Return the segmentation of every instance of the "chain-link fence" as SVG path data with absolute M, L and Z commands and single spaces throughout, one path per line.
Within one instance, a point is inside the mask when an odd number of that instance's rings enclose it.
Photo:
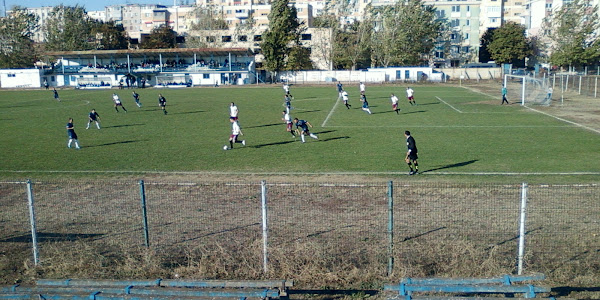
M 584 95 L 590 97 L 596 98 L 600 97 L 599 91 L 600 85 L 599 87 L 600 75 L 581 75 L 559 74 L 553 74 L 548 77 L 549 82 L 549 86 L 551 86 L 555 95 L 558 95 L 562 92 L 567 92 L 576 93 L 580 95 Z
M 70 249 L 73 245 L 97 244 L 121 251 L 146 247 L 159 250 L 166 255 L 173 255 L 182 249 L 202 248 L 205 256 L 219 259 L 226 255 L 235 268 L 249 268 L 255 270 L 256 276 L 289 277 L 301 272 L 322 272 L 328 270 L 343 286 L 345 277 L 334 272 L 356 273 L 363 277 L 386 278 L 409 276 L 477 276 L 483 273 L 510 273 L 516 271 L 523 185 L 519 184 L 471 184 L 386 182 L 378 183 L 265 183 L 266 193 L 262 193 L 261 182 L 196 182 L 178 183 L 119 181 L 112 182 L 44 181 L 31 184 L 41 264 L 50 259 L 47 247 Z M 554 273 L 566 280 L 598 271 L 600 256 L 600 185 L 528 185 L 526 201 L 524 269 L 528 271 Z M 28 185 L 24 182 L 0 182 L 1 223 L 0 252 L 25 251 L 32 254 L 32 229 L 28 204 Z M 268 258 L 268 274 L 262 274 L 264 253 Z M 268 247 L 263 253 L 263 242 L 265 233 Z M 264 210 L 261 204 L 264 196 L 267 205 Z M 265 211 L 268 222 L 262 223 Z M 564 275 L 565 268 L 570 270 L 570 275 Z

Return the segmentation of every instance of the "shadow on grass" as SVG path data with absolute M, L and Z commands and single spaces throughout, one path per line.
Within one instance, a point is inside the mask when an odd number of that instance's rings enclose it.
M 103 129 L 114 128 L 128 127 L 135 126 L 142 126 L 146 124 L 138 123 L 134 123 L 136 124 L 126 124 L 118 125 L 106 126 L 102 127 Z
M 310 113 L 315 112 L 319 112 L 322 110 L 309 110 L 297 109 L 298 111 L 298 113 Z
M 502 241 L 493 246 L 488 247 L 484 250 L 489 250 L 493 248 L 495 246 L 499 246 L 512 241 L 519 239 L 519 236 L 517 235 L 512 238 Z M 539 227 L 525 232 L 525 235 L 528 235 L 533 232 L 538 231 L 543 229 L 543 227 Z
M 83 234 L 63 233 L 59 233 L 37 232 L 37 242 L 51 242 L 70 241 L 74 241 L 82 239 L 95 238 L 103 235 L 101 234 Z M 8 242 L 25 243 L 32 243 L 32 237 L 30 233 L 25 235 L 17 236 L 2 240 L 0 240 L 0 243 Z
M 443 227 L 436 228 L 419 234 L 411 236 L 406 237 L 399 241 L 402 242 L 403 242 L 411 240 L 419 237 L 424 236 L 428 234 L 433 233 L 440 230 L 446 229 L 448 227 L 442 226 Z
M 206 111 L 198 110 L 196 111 L 181 112 L 173 113 L 169 113 L 172 115 L 188 114 L 192 114 L 205 112 Z
M 218 231 L 212 232 L 198 236 L 193 238 L 187 239 L 173 243 L 174 244 L 179 244 L 199 239 L 210 236 L 229 232 L 232 232 L 236 230 L 250 227 L 257 226 L 261 225 L 261 223 L 257 222 L 256 223 L 248 224 L 229 228 Z
M 553 296 L 564 297 L 569 296 L 571 293 L 576 292 L 600 292 L 600 287 L 578 287 L 563 286 L 559 287 L 555 287 L 551 288 L 551 292 Z
M 389 111 L 375 112 L 371 113 L 374 114 L 378 114 L 391 113 L 395 113 L 395 111 L 391 110 Z
M 320 140 L 320 141 L 324 142 L 336 140 L 343 139 L 348 139 L 351 137 L 347 136 L 342 136 L 338 137 L 334 137 Z
M 252 126 L 244 126 L 243 128 L 247 129 L 250 128 L 254 128 L 267 127 L 280 125 L 285 126 L 285 123 L 283 122 L 279 123 L 276 123 L 260 125 Z
M 122 144 L 134 143 L 136 142 L 145 141 L 143 140 L 130 140 L 126 141 L 123 141 L 107 143 L 96 145 L 85 146 L 81 148 L 87 148 L 98 147 L 115 145 Z
M 425 173 L 440 170 L 458 167 L 465 166 L 476 162 L 479 160 L 472 160 L 468 161 L 452 164 L 440 167 L 422 171 L 419 173 Z
M 260 148 L 268 146 L 282 145 L 285 144 L 292 143 L 295 141 L 281 141 L 283 142 L 278 142 L 263 144 L 251 146 L 248 147 L 250 148 Z
M 401 114 L 407 114 L 420 113 L 424 113 L 427 111 L 421 110 L 417 111 L 413 111 L 407 112 L 402 113 L 401 111 Z
M 325 130 L 327 131 L 314 132 L 314 134 L 322 134 L 329 133 L 337 131 L 338 130 Z

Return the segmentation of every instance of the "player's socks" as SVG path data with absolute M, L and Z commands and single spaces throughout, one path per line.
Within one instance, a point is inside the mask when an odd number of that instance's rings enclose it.
M 70 148 L 71 148 L 71 145 L 73 140 L 71 139 L 69 139 L 67 147 Z
M 116 112 L 119 112 L 117 107 L 115 107 Z
M 310 133 L 310 135 L 308 135 L 314 139 L 318 139 L 318 137 L 314 134 Z
M 230 149 L 233 149 L 233 141 L 229 141 L 230 145 Z
M 301 134 L 301 139 L 302 143 L 305 143 L 305 139 L 303 134 Z

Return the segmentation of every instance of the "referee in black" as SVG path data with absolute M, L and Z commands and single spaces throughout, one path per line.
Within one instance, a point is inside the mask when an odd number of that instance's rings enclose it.
M 410 131 L 405 131 L 404 134 L 406 138 L 407 146 L 407 151 L 405 160 L 408 165 L 410 169 L 409 175 L 419 174 L 418 173 L 418 152 L 417 148 L 416 143 L 413 137 L 411 136 Z M 414 168 L 413 170 L 413 166 L 414 164 Z

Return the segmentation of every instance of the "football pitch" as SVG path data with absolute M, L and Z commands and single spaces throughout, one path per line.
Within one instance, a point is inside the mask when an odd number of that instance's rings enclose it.
M 555 182 L 570 178 L 576 182 L 600 179 L 600 132 L 514 104 L 501 106 L 498 98 L 454 86 L 438 85 L 418 85 L 414 87 L 417 106 L 410 106 L 406 100 L 405 85 L 368 85 L 366 93 L 372 114 L 362 112 L 357 84 L 344 86 L 350 95 L 351 109 L 347 109 L 337 98 L 335 86 L 306 86 L 292 85 L 292 117 L 306 120 L 313 125 L 311 129 L 320 139 L 306 138 L 306 144 L 287 133 L 282 119 L 283 91 L 280 85 L 267 86 L 172 89 L 137 89 L 143 106 L 138 109 L 131 94 L 133 90 L 59 90 L 61 102 L 55 101 L 51 90 L 19 91 L 0 91 L 0 147 L 3 157 L 0 167 L 0 177 L 52 176 L 85 176 L 91 174 L 195 173 L 202 174 L 273 174 L 307 176 L 313 174 L 340 174 L 404 176 L 409 169 L 404 162 L 406 147 L 404 131 L 409 130 L 415 139 L 419 150 L 420 175 L 410 178 L 469 177 L 474 180 L 483 176 L 511 176 L 515 178 L 538 178 Z M 246 145 L 236 144 L 235 149 L 223 151 L 230 135 L 229 102 L 235 102 L 239 109 L 239 119 Z M 68 149 L 65 126 L 69 117 L 73 117 L 82 150 Z M 90 109 L 96 109 L 101 119 L 100 131 L 93 124 L 85 130 Z M 128 112 L 115 112 L 111 96 L 114 91 L 118 94 Z M 391 111 L 390 93 L 395 93 L 400 99 L 400 114 Z M 159 92 L 166 97 L 168 114 L 164 115 L 157 104 Z

